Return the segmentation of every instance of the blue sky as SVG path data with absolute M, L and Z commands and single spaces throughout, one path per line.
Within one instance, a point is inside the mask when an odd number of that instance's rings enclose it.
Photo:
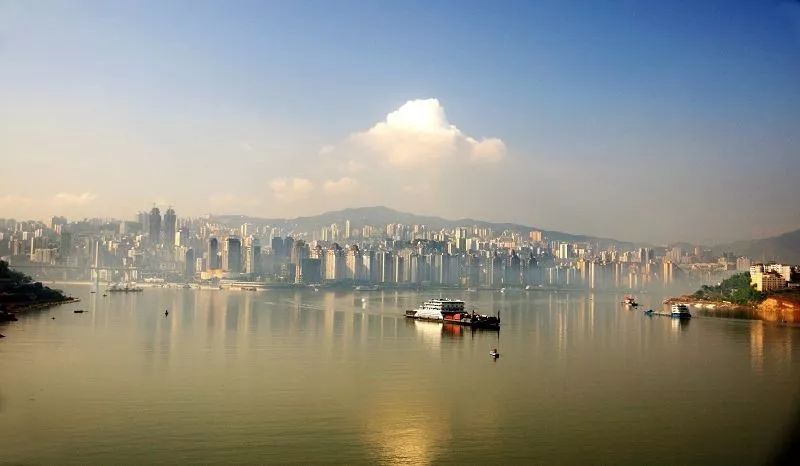
M 174 204 L 179 213 L 240 212 L 268 216 L 303 215 L 341 207 L 382 204 L 421 213 L 515 221 L 549 228 L 635 240 L 711 242 L 773 234 L 800 227 L 796 173 L 800 135 L 800 5 L 796 2 L 532 2 L 0 2 L 0 108 L 0 154 L 4 168 L 0 215 L 44 217 L 62 211 L 72 216 L 127 216 L 156 202 Z M 370 131 L 391 113 L 403 108 L 415 119 L 437 114 L 437 143 L 404 127 Z M 489 158 L 475 159 L 476 144 L 486 138 L 501 141 Z M 398 153 L 428 155 L 398 166 Z M 403 107 L 418 99 L 438 99 L 434 105 Z

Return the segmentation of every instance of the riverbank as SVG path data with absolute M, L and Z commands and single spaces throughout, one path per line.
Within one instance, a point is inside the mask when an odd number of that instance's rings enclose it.
M 0 311 L 0 322 L 18 321 L 17 315 L 28 312 L 46 309 L 64 304 L 76 303 L 80 301 L 80 298 L 71 297 L 67 297 L 63 299 L 41 301 L 22 303 L 24 302 L 14 303 L 6 303 L 4 307 Z
M 686 295 L 670 298 L 663 302 L 668 305 L 682 303 L 703 311 L 704 314 L 710 316 L 727 317 L 738 314 L 747 314 L 756 319 L 773 322 L 788 323 L 800 323 L 800 293 L 792 292 L 788 293 L 776 293 L 768 295 L 763 301 L 746 304 L 738 304 L 727 301 L 720 301 L 699 299 L 692 295 Z

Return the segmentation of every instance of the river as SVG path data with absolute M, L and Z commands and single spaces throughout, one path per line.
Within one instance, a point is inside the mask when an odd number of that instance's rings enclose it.
M 0 330 L 0 404 L 1 463 L 50 464 L 79 463 L 321 463 L 495 463 L 760 464 L 778 449 L 797 413 L 800 372 L 800 329 L 751 320 L 698 317 L 684 322 L 627 309 L 619 305 L 622 295 L 572 292 L 458 292 L 279 290 L 261 292 L 161 289 L 103 297 L 83 285 L 64 288 L 83 301 L 21 316 Z M 502 311 L 502 332 L 479 331 L 403 319 L 402 311 L 439 295 L 463 299 L 483 313 Z M 642 308 L 660 306 L 662 295 L 641 294 Z M 487 353 L 496 346 L 502 356 L 495 361 Z

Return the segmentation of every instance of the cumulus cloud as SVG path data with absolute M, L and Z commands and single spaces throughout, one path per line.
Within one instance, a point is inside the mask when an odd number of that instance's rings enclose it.
M 437 99 L 422 99 L 408 101 L 398 109 L 388 114 L 385 120 L 377 123 L 368 130 L 350 135 L 349 139 L 351 143 L 364 148 L 381 157 L 390 165 L 396 167 L 418 167 L 444 160 L 460 159 L 475 163 L 490 163 L 499 161 L 505 156 L 506 147 L 502 140 L 494 138 L 477 139 L 467 135 L 448 121 L 443 107 Z
M 89 192 L 85 192 L 78 194 L 69 193 L 61 192 L 56 194 L 53 198 L 54 203 L 58 205 L 85 205 L 95 200 L 97 196 Z
M 358 188 L 358 182 L 356 179 L 349 177 L 343 177 L 338 180 L 328 180 L 323 184 L 323 188 L 326 193 L 334 195 L 349 194 L 355 192 Z
M 294 201 L 307 198 L 313 190 L 313 185 L 311 181 L 305 178 L 279 178 L 275 179 L 269 184 L 275 198 L 284 201 Z

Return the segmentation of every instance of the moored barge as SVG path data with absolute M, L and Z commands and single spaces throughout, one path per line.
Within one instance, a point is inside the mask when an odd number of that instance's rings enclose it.
M 432 299 L 425 302 L 420 308 L 413 310 L 407 310 L 404 317 L 418 320 L 422 320 L 469 326 L 473 328 L 479 328 L 495 330 L 499 330 L 500 326 L 500 317 L 498 312 L 497 316 L 482 315 L 475 312 L 465 312 L 465 301 L 441 298 L 443 299 Z

